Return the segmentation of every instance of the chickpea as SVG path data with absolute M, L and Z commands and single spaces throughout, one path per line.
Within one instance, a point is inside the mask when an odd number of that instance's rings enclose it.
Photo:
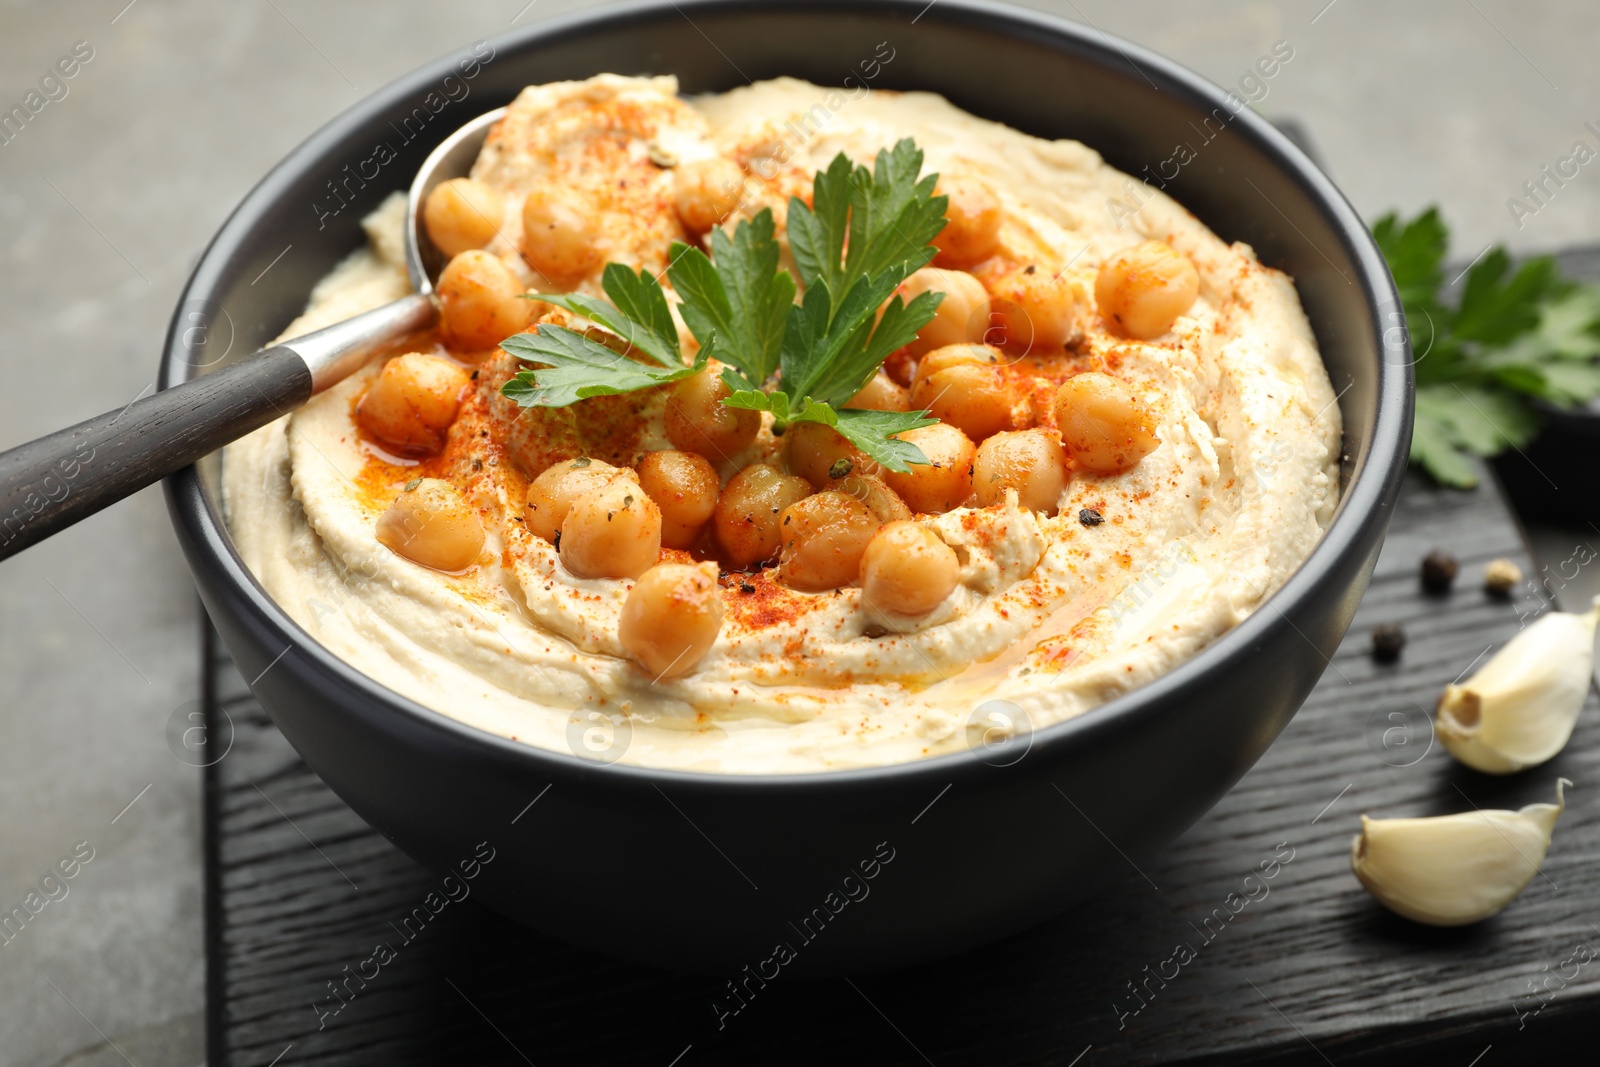
M 399 496 L 377 520 L 374 534 L 377 540 L 397 554 L 415 563 L 445 572 L 459 572 L 473 565 L 483 548 L 485 536 L 480 518 L 457 489 L 448 482 L 430 478 L 421 480 Z
M 895 384 L 908 388 L 911 383 L 915 368 L 916 359 L 903 347 L 890 353 L 881 365 L 881 371 Z
M 712 361 L 704 372 L 679 381 L 673 386 L 664 411 L 665 434 L 677 448 L 703 455 L 714 463 L 725 462 L 752 443 L 761 427 L 759 412 L 725 407 L 721 402 L 732 393 L 720 377 L 722 364 Z
M 738 164 L 719 156 L 678 165 L 673 176 L 674 206 L 684 229 L 694 236 L 702 235 L 723 221 L 741 202 L 745 174 Z
M 485 251 L 473 250 L 456 255 L 442 271 L 438 282 L 443 338 L 452 349 L 471 351 L 491 350 L 506 338 L 525 329 L 532 313 L 532 302 L 523 299 L 524 287 L 508 267 L 495 256 Z
M 1003 356 L 999 349 L 989 345 L 972 343 L 962 343 L 941 347 L 928 352 L 918 362 L 910 385 L 914 392 L 922 380 L 936 373 L 959 365 L 996 366 L 1001 364 Z
M 1068 379 L 1058 390 L 1054 411 L 1063 443 L 1077 465 L 1095 473 L 1116 474 L 1130 469 L 1161 443 L 1155 433 L 1156 421 L 1149 409 L 1126 384 L 1109 375 L 1097 372 L 1085 372 Z
M 571 506 L 561 526 L 560 557 L 567 570 L 581 578 L 637 578 L 657 562 L 660 556 L 662 519 L 657 506 L 633 480 L 619 477 L 577 499 Z
M 715 562 L 698 564 L 660 563 L 647 569 L 627 595 L 619 618 L 618 639 L 627 654 L 658 681 L 679 677 L 695 669 L 715 642 L 724 617 L 724 605 L 717 584 L 718 570 Z
M 580 457 L 552 464 L 529 484 L 524 511 L 524 523 L 529 532 L 554 543 L 571 506 L 580 498 L 621 477 L 631 479 L 634 473 L 588 457 Z
M 991 286 L 992 309 L 1006 347 L 1026 351 L 1061 347 L 1076 333 L 1076 301 L 1070 279 L 1031 265 L 1002 274 Z
M 853 583 L 859 576 L 863 551 L 882 523 L 865 504 L 847 493 L 829 490 L 807 497 L 783 509 L 781 528 L 782 545 L 778 571 L 782 580 L 794 588 L 809 591 L 829 590 Z
M 1067 487 L 1066 451 L 1054 434 L 1047 430 L 1037 428 L 996 434 L 977 447 L 974 463 L 974 487 L 980 506 L 986 507 L 1002 502 L 1007 488 L 1017 491 L 1020 506 L 1049 515 L 1056 514 L 1061 496 Z
M 819 490 L 833 479 L 852 472 L 874 473 L 879 469 L 877 464 L 858 449 L 836 430 L 822 423 L 810 422 L 797 422 L 789 425 L 784 435 L 786 461 L 790 472 L 807 480 L 813 488 Z
M 754 464 L 734 475 L 723 489 L 714 514 L 715 531 L 720 545 L 736 567 L 745 567 L 772 559 L 780 551 L 782 530 L 781 515 L 784 509 L 811 494 L 812 488 L 804 478 L 784 474 L 766 464 Z
M 713 515 L 721 486 L 717 472 L 705 458 L 696 453 L 670 450 L 648 452 L 637 465 L 640 486 L 660 509 L 663 522 L 662 543 L 673 548 L 687 548 L 692 544 L 699 530 Z
M 991 256 L 998 247 L 1002 213 L 1000 202 L 995 193 L 982 183 L 971 179 L 948 177 L 941 177 L 935 192 L 949 197 L 946 212 L 947 226 L 931 241 L 939 250 L 935 261 L 939 266 L 967 267 Z
M 549 186 L 537 188 L 526 197 L 522 209 L 523 232 L 519 249 L 529 266 L 552 281 L 568 282 L 580 279 L 600 266 L 604 257 L 592 218 L 593 210 L 576 196 L 563 190 Z
M 958 428 L 947 423 L 936 424 L 897 434 L 896 438 L 916 444 L 928 459 L 929 464 L 912 464 L 907 473 L 885 472 L 882 479 L 916 512 L 929 513 L 948 511 L 963 505 L 972 492 L 972 467 L 975 450 L 972 441 Z
M 924 267 L 911 274 L 896 290 L 906 303 L 925 292 L 942 292 L 943 296 L 934 316 L 904 349 L 915 355 L 945 346 L 968 342 L 982 341 L 990 325 L 990 298 L 982 283 L 972 275 L 961 271 Z
M 912 392 L 912 401 L 917 410 L 927 410 L 935 417 L 958 428 L 974 441 L 980 441 L 1012 426 L 1012 410 L 1016 400 L 1009 382 L 999 368 L 973 363 L 960 363 L 918 378 Z
M 463 177 L 448 180 L 436 186 L 428 195 L 423 207 L 423 220 L 429 237 L 437 248 L 449 258 L 466 251 L 484 248 L 499 233 L 504 217 L 504 201 L 494 189 L 473 179 Z
M 1148 241 L 1117 253 L 1105 262 L 1096 278 L 1095 299 L 1100 313 L 1128 337 L 1143 340 L 1159 337 L 1168 332 L 1178 318 L 1190 309 L 1199 293 L 1199 276 L 1191 261 L 1162 241 Z
M 457 415 L 462 393 L 470 383 L 468 374 L 449 360 L 421 353 L 408 353 L 389 360 L 365 390 L 356 407 L 355 418 L 361 429 L 396 452 L 415 455 L 436 453 L 443 447 L 449 429 Z
M 880 370 L 843 406 L 848 408 L 883 411 L 897 411 L 901 412 L 910 410 L 908 391 Z
M 863 503 L 877 518 L 880 523 L 911 519 L 913 514 L 910 508 L 879 476 L 851 474 L 832 481 L 826 486 L 827 490 L 846 493 Z
M 867 545 L 860 564 L 864 602 L 875 608 L 903 615 L 921 615 L 930 612 L 945 600 L 955 588 L 960 576 L 959 560 L 954 550 L 929 529 L 914 522 L 894 522 L 883 526 Z
M 692 549 L 705 528 L 704 524 L 696 525 L 680 524 L 663 519 L 662 523 L 661 542 L 664 547 L 683 550 Z

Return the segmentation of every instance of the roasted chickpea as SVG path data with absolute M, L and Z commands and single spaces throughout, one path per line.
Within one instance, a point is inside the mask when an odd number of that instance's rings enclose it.
M 1109 375 L 1097 372 L 1085 372 L 1072 377 L 1060 386 L 1055 403 L 1055 415 L 1063 443 L 1077 465 L 1095 473 L 1116 474 L 1130 469 L 1161 443 L 1155 433 L 1157 422 L 1149 409 L 1125 383 Z
M 777 554 L 781 545 L 781 516 L 784 509 L 811 494 L 812 488 L 804 478 L 785 474 L 766 464 L 754 464 L 734 475 L 723 489 L 714 514 L 714 527 L 718 541 L 735 567 L 745 567 L 770 560 Z
M 506 338 L 526 328 L 532 311 L 532 302 L 523 298 L 524 287 L 508 267 L 495 256 L 485 251 L 471 250 L 456 255 L 442 271 L 437 286 L 441 307 L 441 326 L 445 342 L 453 349 L 472 351 L 492 349 Z
M 504 217 L 504 203 L 499 193 L 489 186 L 470 178 L 461 177 L 448 180 L 437 185 L 429 194 L 423 206 L 423 219 L 429 238 L 446 257 L 453 257 L 465 251 L 484 248 L 499 233 Z
M 693 671 L 712 646 L 723 622 L 724 606 L 717 584 L 718 570 L 715 562 L 697 564 L 661 563 L 649 568 L 626 595 L 619 621 L 618 638 L 626 653 L 657 681 L 676 678 Z
M 955 552 L 928 528 L 913 522 L 894 522 L 884 526 L 869 542 L 862 556 L 861 575 L 864 602 L 873 608 L 903 615 L 921 615 L 930 612 L 945 600 L 955 588 L 960 576 L 960 564 Z
M 1032 265 L 1002 274 L 990 285 L 991 306 L 996 324 L 1008 348 L 1024 351 L 1061 347 L 1076 334 L 1076 300 L 1070 280 Z
M 355 416 L 358 424 L 364 431 L 392 450 L 403 454 L 416 455 L 436 453 L 443 447 L 449 429 L 457 415 L 462 393 L 469 384 L 469 375 L 450 360 L 420 353 L 408 353 L 389 360 L 366 389 L 357 405 Z
M 521 211 L 523 231 L 519 249 L 529 266 L 552 281 L 560 283 L 576 281 L 600 266 L 605 257 L 592 218 L 593 212 L 578 196 L 555 187 L 544 186 L 528 194 Z
M 682 164 L 676 167 L 673 176 L 674 206 L 684 229 L 694 236 L 702 235 L 723 221 L 740 204 L 745 176 L 739 165 L 728 159 L 719 156 Z
M 658 561 L 661 547 L 661 514 L 656 505 L 633 480 L 619 477 L 579 498 L 573 503 L 561 525 L 560 558 L 569 571 L 580 578 L 637 578 Z
M 982 283 L 972 275 L 962 271 L 925 267 L 914 272 L 896 290 L 906 304 L 924 292 L 942 293 L 943 297 L 932 320 L 923 326 L 914 340 L 905 346 L 906 351 L 916 355 L 948 345 L 982 341 L 990 326 L 990 298 Z
M 980 506 L 989 506 L 1002 502 L 1007 489 L 1016 490 L 1021 507 L 1051 515 L 1056 514 L 1061 496 L 1067 487 L 1066 452 L 1059 440 L 1048 430 L 1037 428 L 996 434 L 978 446 L 974 461 L 974 487 Z
M 883 411 L 909 411 L 909 395 L 907 389 L 895 382 L 880 370 L 843 406 L 848 408 Z
M 963 505 L 972 492 L 972 467 L 975 451 L 972 441 L 958 428 L 947 423 L 936 424 L 897 434 L 896 438 L 916 444 L 928 459 L 929 464 L 912 464 L 907 473 L 885 472 L 882 479 L 916 512 L 928 513 L 948 511 Z
M 1162 241 L 1148 241 L 1113 255 L 1102 267 L 1096 279 L 1095 298 L 1100 313 L 1125 335 L 1135 339 L 1152 339 L 1167 333 L 1178 318 L 1190 309 L 1199 293 L 1199 276 L 1191 261 Z
M 721 403 L 732 392 L 720 377 L 722 365 L 712 360 L 704 372 L 679 381 L 673 386 L 664 411 L 665 434 L 677 448 L 701 454 L 715 463 L 725 462 L 752 443 L 760 428 L 761 421 L 759 412 L 728 408 Z
M 879 476 L 851 474 L 829 482 L 825 488 L 831 491 L 843 492 L 865 504 L 881 523 L 911 519 L 914 514 L 906 504 Z
M 915 369 L 916 359 L 906 349 L 902 348 L 889 353 L 880 369 L 893 383 L 909 389 Z
M 554 542 L 571 507 L 578 499 L 618 478 L 633 478 L 633 472 L 589 457 L 579 457 L 553 464 L 529 483 L 524 510 L 524 524 L 530 532 L 549 541 Z
M 974 363 L 962 363 L 938 370 L 929 375 L 919 375 L 912 391 L 912 402 L 916 410 L 928 410 L 935 418 L 959 428 L 973 441 L 980 441 L 1012 426 L 1012 409 L 1017 400 L 1008 379 L 998 368 Z
M 483 548 L 485 536 L 480 518 L 457 489 L 447 481 L 424 479 L 401 493 L 376 522 L 375 533 L 376 540 L 397 554 L 415 563 L 445 572 L 459 572 L 473 565 Z
M 966 267 L 977 263 L 993 254 L 998 246 L 1002 215 L 1001 205 L 995 193 L 981 182 L 968 178 L 941 177 L 935 192 L 949 197 L 946 212 L 947 226 L 931 241 L 939 250 L 935 261 L 939 266 Z
M 923 380 L 941 371 L 960 365 L 995 367 L 1000 365 L 1004 358 L 1003 353 L 993 346 L 974 343 L 962 343 L 937 348 L 927 353 L 917 362 L 911 385 L 913 392 Z
M 828 590 L 851 584 L 857 580 L 865 547 L 882 523 L 865 504 L 849 494 L 830 490 L 807 497 L 783 510 L 781 531 L 782 545 L 778 569 L 780 578 L 793 588 L 809 591 Z
M 661 542 L 664 547 L 685 550 L 692 548 L 699 539 L 702 532 L 705 528 L 704 524 L 696 525 L 688 525 L 676 523 L 663 519 L 662 523 Z
M 715 510 L 720 490 L 720 480 L 713 466 L 700 454 L 685 451 L 661 450 L 647 453 L 636 466 L 640 487 L 658 505 L 663 519 L 662 542 L 669 548 L 687 548 L 693 542 L 700 527 L 710 519 Z
M 833 479 L 852 472 L 875 473 L 879 466 L 858 449 L 836 430 L 822 423 L 810 422 L 797 422 L 789 425 L 784 435 L 786 463 L 790 472 L 807 480 L 814 489 L 820 489 Z

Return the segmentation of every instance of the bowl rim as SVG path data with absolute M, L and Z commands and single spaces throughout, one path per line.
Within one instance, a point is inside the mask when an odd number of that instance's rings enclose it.
M 1294 142 L 1250 107 L 1237 111 L 1231 125 L 1319 207 L 1354 265 L 1379 363 L 1370 445 L 1348 473 L 1343 493 L 1327 529 L 1290 576 L 1246 617 L 1179 664 L 1124 694 L 1071 718 L 1030 732 L 1028 756 L 1133 729 L 1264 640 L 1269 629 L 1317 596 L 1341 556 L 1363 542 L 1367 526 L 1386 521 L 1407 464 L 1414 387 L 1409 338 L 1388 339 L 1394 328 L 1382 316 L 1401 307 L 1389 270 L 1369 230 L 1340 191 Z M 165 479 L 170 513 L 199 554 L 271 632 L 309 666 L 304 669 L 408 720 L 407 725 L 445 734 L 458 743 L 531 768 L 546 765 L 551 773 L 604 775 L 617 786 L 668 783 L 688 790 L 838 788 L 926 778 L 951 782 L 995 769 L 973 748 L 902 762 L 861 767 L 771 774 L 671 769 L 619 762 L 606 763 L 496 735 L 404 696 L 345 662 L 306 633 L 272 598 L 241 559 L 221 514 L 221 502 L 207 497 L 196 465 Z M 1227 90 L 1155 52 L 1086 24 L 990 0 L 782 0 L 784 13 L 883 11 L 954 23 L 981 22 L 984 29 L 1049 47 L 1106 67 L 1132 67 L 1153 83 L 1204 109 L 1224 106 Z M 348 137 L 368 116 L 416 93 L 451 72 L 454 54 L 421 65 L 353 103 L 283 157 L 236 205 L 202 253 L 181 295 L 165 342 L 158 380 L 167 389 L 198 372 L 181 358 L 180 315 L 197 302 L 196 292 L 212 292 L 261 205 L 274 202 L 300 163 Z M 494 35 L 487 42 L 499 53 L 648 16 L 682 15 L 780 6 L 763 0 L 633 0 L 596 10 L 573 12 Z

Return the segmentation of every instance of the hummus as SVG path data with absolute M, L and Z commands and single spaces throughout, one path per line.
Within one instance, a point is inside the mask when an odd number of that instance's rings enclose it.
M 663 433 L 661 388 L 549 409 L 518 410 L 498 389 L 521 366 L 508 355 L 448 353 L 432 335 L 397 350 L 451 355 L 475 372 L 443 453 L 418 460 L 392 455 L 356 429 L 353 408 L 382 361 L 226 450 L 223 495 L 236 547 L 263 586 L 318 643 L 393 690 L 470 725 L 539 747 L 654 767 L 741 774 L 809 772 L 907 761 L 976 746 L 1072 718 L 1173 668 L 1257 609 L 1309 553 L 1330 521 L 1339 496 L 1340 411 L 1290 278 L 1259 263 L 1249 246 L 1225 243 L 1166 195 L 1146 188 L 1137 214 L 1120 209 L 1129 179 L 1079 142 L 1041 140 L 967 114 L 932 93 L 839 92 L 784 78 L 709 97 L 680 99 L 675 79 L 606 77 L 527 88 L 488 142 L 472 174 L 511 202 L 553 175 L 586 188 L 603 223 L 607 258 L 660 273 L 669 241 L 685 237 L 671 213 L 671 165 L 720 154 L 754 176 L 739 217 L 772 207 L 782 240 L 785 203 L 840 151 L 869 166 L 876 152 L 909 135 L 926 154 L 924 170 L 985 183 L 1004 208 L 996 261 L 1058 273 L 1087 295 L 1107 257 L 1151 238 L 1168 243 L 1197 268 L 1200 296 L 1164 336 L 1130 341 L 1090 314 L 1069 347 L 1017 357 L 1016 371 L 1045 388 L 1087 369 L 1112 373 L 1154 413 L 1160 444 L 1129 471 L 1109 476 L 1073 470 L 1054 515 L 1019 507 L 1016 498 L 917 517 L 955 551 L 961 569 L 954 593 L 917 620 L 889 618 L 864 603 L 858 586 L 811 594 L 783 587 L 772 569 L 721 575 L 726 617 L 713 647 L 692 672 L 657 682 L 618 646 L 618 619 L 632 580 L 578 579 L 518 520 L 530 480 L 555 461 L 585 454 L 620 466 L 670 444 Z M 487 539 L 483 561 L 459 575 L 437 572 L 398 556 L 374 539 L 375 520 L 416 477 L 449 479 L 482 517 Z M 307 332 L 402 296 L 408 289 L 401 258 L 404 204 L 398 194 L 364 223 L 372 240 L 315 287 L 307 310 L 283 335 Z M 549 288 L 518 256 L 519 213 L 513 210 L 489 246 L 533 289 Z M 782 462 L 782 443 L 768 420 L 747 452 L 719 464 L 722 479 L 750 461 Z M 600 296 L 597 270 L 577 288 Z

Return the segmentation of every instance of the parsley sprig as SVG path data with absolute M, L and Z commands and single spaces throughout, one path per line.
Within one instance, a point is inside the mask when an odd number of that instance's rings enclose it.
M 781 265 L 770 208 L 738 223 L 731 238 L 722 228 L 711 231 L 711 255 L 678 241 L 671 246 L 666 274 L 680 300 L 683 322 L 700 346 L 691 365 L 685 365 L 664 291 L 654 276 L 608 263 L 601 284 L 610 302 L 576 294 L 540 294 L 538 298 L 588 318 L 613 335 L 613 345 L 559 325 L 545 324 L 501 344 L 507 352 L 539 367 L 519 372 L 501 391 L 523 407 L 568 405 L 589 397 L 620 394 L 671 382 L 701 371 L 713 354 L 726 365 L 722 377 L 732 392 L 725 406 L 772 413 L 778 427 L 801 420 L 831 425 L 873 459 L 894 472 L 928 460 L 916 446 L 891 436 L 935 422 L 926 412 L 884 412 L 844 408 L 890 354 L 911 340 L 933 317 L 943 295 L 925 292 L 907 303 L 892 293 L 899 284 L 934 257 L 931 240 L 943 228 L 946 197 L 932 195 L 938 176 L 920 174 L 924 155 L 909 138 L 878 154 L 873 168 L 855 165 L 842 153 L 815 177 L 812 204 L 791 197 L 787 213 L 790 248 L 806 292 L 797 304 L 795 279 Z
M 539 294 L 538 298 L 590 319 L 614 335 L 618 343 L 614 348 L 575 330 L 546 324 L 532 333 L 517 334 L 502 343 L 502 349 L 523 360 L 544 365 L 545 369 L 519 372 L 502 387 L 502 394 L 523 406 L 563 407 L 591 397 L 619 394 L 683 379 L 702 370 L 711 356 L 712 344 L 704 344 L 691 365 L 684 364 L 677 331 L 661 285 L 646 271 L 635 272 L 614 261 L 604 268 L 601 285 L 611 302 L 579 294 Z
M 1410 457 L 1441 483 L 1467 489 L 1478 483 L 1472 456 L 1487 457 L 1530 442 L 1541 426 L 1536 401 L 1568 408 L 1600 394 L 1600 288 L 1565 279 L 1551 257 L 1530 258 L 1513 272 L 1509 253 L 1496 246 L 1468 269 L 1458 302 L 1446 303 L 1442 291 L 1449 230 L 1433 208 L 1404 224 L 1393 213 L 1380 219 L 1372 229 L 1400 291 L 1416 360 L 1416 417 Z

